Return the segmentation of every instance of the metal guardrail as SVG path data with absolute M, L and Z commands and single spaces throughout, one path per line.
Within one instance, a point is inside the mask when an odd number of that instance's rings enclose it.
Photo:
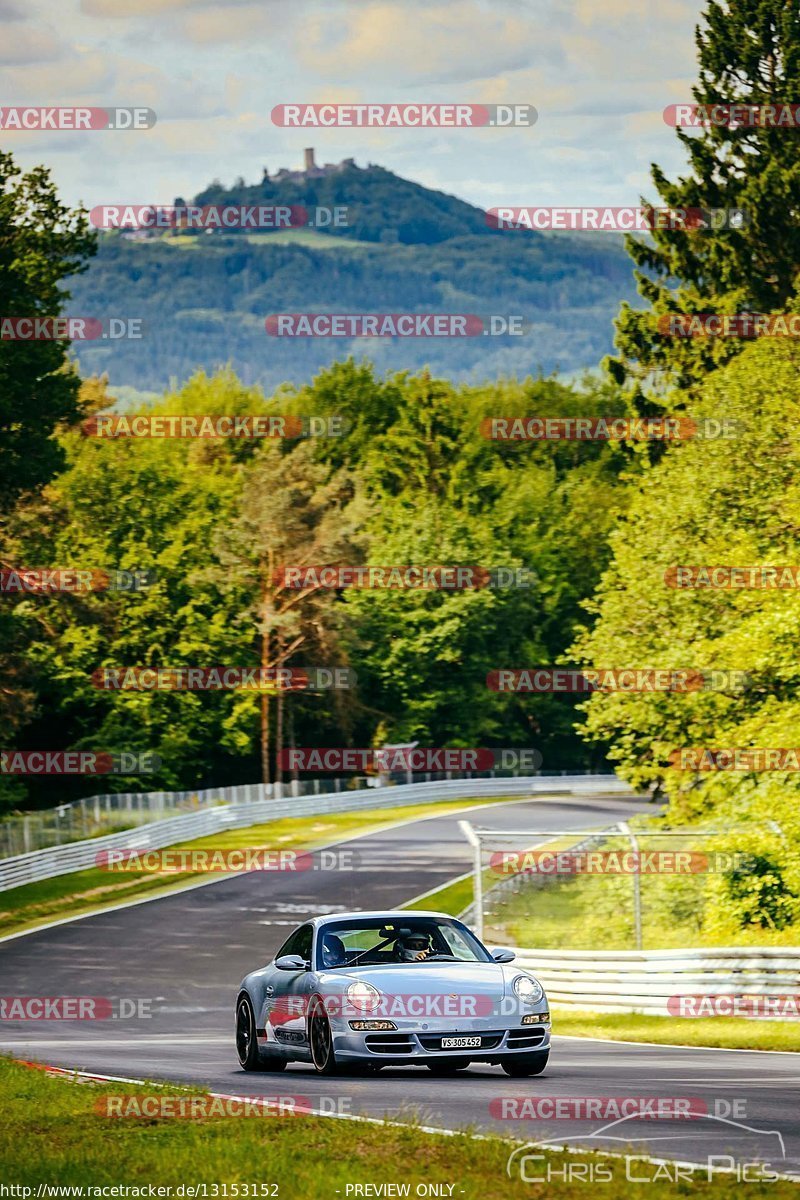
M 384 780 L 376 775 L 293 780 L 281 784 L 247 784 L 203 789 L 102 794 L 58 805 L 52 808 L 11 815 L 0 819 L 0 859 L 113 833 L 174 816 L 224 804 L 252 803 L 264 799 L 280 799 L 287 796 L 304 797 L 371 789 L 383 785 Z M 450 778 L 453 773 L 427 773 L 402 778 L 402 783 L 431 782 Z M 480 777 L 517 776 L 519 771 L 507 769 L 479 773 Z M 559 776 L 573 778 L 562 771 Z
M 551 1002 L 597 1011 L 667 1015 L 686 1020 L 693 1014 L 682 1010 L 681 997 L 775 998 L 773 1019 L 797 1020 L 796 1007 L 777 1003 L 779 996 L 800 1005 L 800 947 L 705 948 L 650 951 L 560 951 L 549 949 L 520 948 L 515 951 L 519 965 L 537 975 Z M 697 1015 L 703 1015 L 703 1005 L 687 1002 Z
M 227 829 L 243 828 L 279 818 L 394 807 L 456 799 L 474 799 L 517 795 L 567 793 L 574 790 L 633 794 L 626 784 L 612 775 L 577 776 L 511 776 L 507 777 L 447 779 L 305 796 L 265 796 L 262 785 L 247 785 L 260 790 L 261 798 L 239 803 L 223 803 L 198 812 L 175 816 L 116 833 L 0 859 L 0 892 L 26 884 L 94 867 L 101 852 L 113 849 L 157 849 L 217 833 Z M 240 789 L 221 789 L 213 793 L 217 798 Z
M 0 821 L 0 859 L 115 832 L 174 816 L 224 804 L 247 803 L 280 795 L 280 785 L 245 784 L 211 789 L 102 794 L 58 805 L 52 808 L 8 816 Z M 300 796 L 347 790 L 348 779 L 325 780 L 291 781 L 290 794 Z M 355 790 L 368 787 L 367 778 L 355 778 L 350 786 Z

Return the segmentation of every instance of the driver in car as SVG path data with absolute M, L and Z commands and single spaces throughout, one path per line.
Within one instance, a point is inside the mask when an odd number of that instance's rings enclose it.
M 394 949 L 395 956 L 401 961 L 420 961 L 430 956 L 433 952 L 430 935 L 420 931 L 413 931 L 397 938 Z
M 323 937 L 321 951 L 322 949 L 322 963 L 325 968 L 339 967 L 345 965 L 347 961 L 346 949 L 341 939 L 334 933 L 327 931 Z

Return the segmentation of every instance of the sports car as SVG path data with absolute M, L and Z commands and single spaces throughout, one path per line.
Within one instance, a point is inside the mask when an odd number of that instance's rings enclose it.
M 424 1066 L 436 1074 L 449 1075 L 476 1063 L 499 1064 L 509 1076 L 537 1075 L 546 1068 L 550 1047 L 550 1015 L 544 990 L 533 975 L 513 966 L 514 952 L 508 949 L 487 950 L 465 924 L 445 914 L 415 911 L 341 913 L 310 919 L 291 934 L 270 963 L 244 977 L 236 1003 L 236 1047 L 241 1067 L 247 1071 L 281 1071 L 291 1062 L 310 1063 L 320 1075 L 347 1068 L 369 1071 L 391 1065 Z

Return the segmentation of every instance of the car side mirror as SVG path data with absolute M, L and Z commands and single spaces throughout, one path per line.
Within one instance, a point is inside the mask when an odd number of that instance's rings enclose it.
M 275 967 L 280 970 L 287 971 L 297 971 L 309 969 L 310 964 L 299 955 L 293 954 L 284 955 L 275 960 Z
M 499 964 L 505 964 L 514 961 L 516 956 L 513 950 L 506 948 L 496 948 L 489 952 L 493 960 L 494 961 Z

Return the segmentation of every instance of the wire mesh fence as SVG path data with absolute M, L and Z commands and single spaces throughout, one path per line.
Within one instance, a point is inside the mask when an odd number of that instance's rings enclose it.
M 473 902 L 462 915 L 488 943 L 561 950 L 567 929 L 571 950 L 591 952 L 725 944 L 740 917 L 741 900 L 763 885 L 765 872 L 779 904 L 777 868 L 787 841 L 777 822 L 717 823 L 713 826 L 671 827 L 643 815 L 630 820 L 578 831 L 567 828 L 490 829 L 459 823 L 473 850 Z M 777 939 L 781 926 L 776 919 L 774 932 Z
M 44 810 L 12 814 L 0 820 L 0 859 L 122 831 L 177 815 L 201 811 L 222 805 L 255 803 L 263 800 L 333 794 L 397 784 L 439 781 L 458 777 L 469 778 L 527 777 L 527 773 L 516 770 L 495 769 L 487 772 L 429 772 L 421 774 L 398 773 L 394 776 L 358 776 L 300 780 L 292 779 L 280 784 L 249 784 L 196 790 L 105 794 L 86 798 Z M 566 776 L 568 772 L 563 771 L 552 776 Z

